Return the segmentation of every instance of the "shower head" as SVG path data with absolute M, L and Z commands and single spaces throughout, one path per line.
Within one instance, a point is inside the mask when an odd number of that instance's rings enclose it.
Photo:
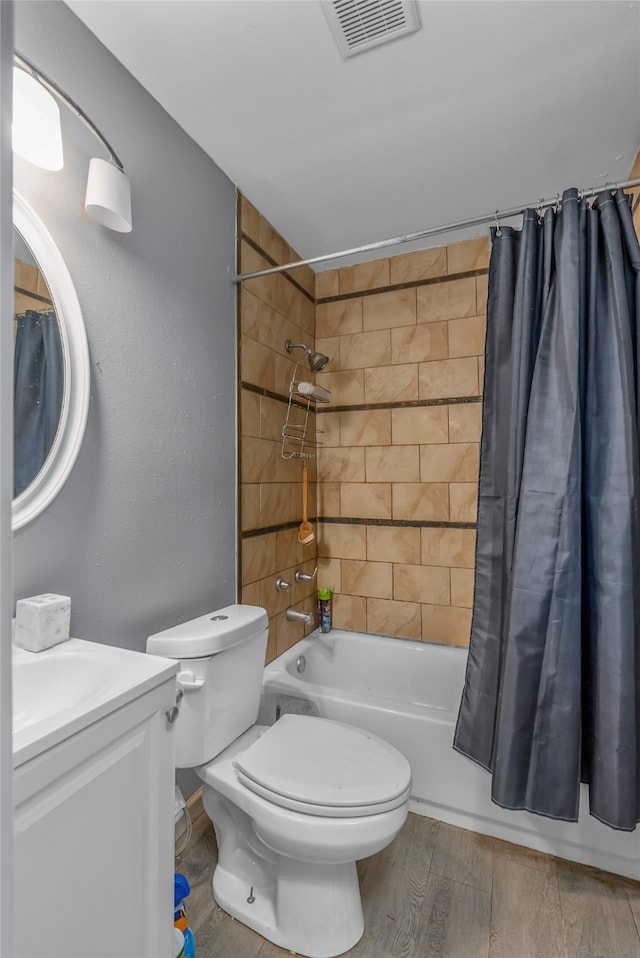
M 315 372 L 322 370 L 329 363 L 329 357 L 319 352 L 314 351 L 308 346 L 304 344 L 296 344 L 287 339 L 285 346 L 288 352 L 295 348 L 299 348 L 303 349 L 307 357 L 310 369 Z
M 315 372 L 322 370 L 329 362 L 329 357 L 319 352 L 313 352 L 308 355 L 308 360 L 311 370 Z

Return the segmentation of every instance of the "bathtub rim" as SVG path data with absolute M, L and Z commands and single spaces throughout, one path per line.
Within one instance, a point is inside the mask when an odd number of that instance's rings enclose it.
M 366 692 L 343 686 L 327 685 L 296 676 L 293 671 L 297 659 L 309 649 L 313 649 L 315 643 L 344 639 L 351 641 L 357 641 L 370 646 L 371 641 L 381 641 L 384 645 L 397 646 L 425 655 L 432 654 L 437 650 L 437 654 L 459 659 L 465 653 L 465 670 L 467 648 L 462 646 L 389 636 L 381 633 L 370 633 L 359 630 L 332 629 L 330 633 L 322 633 L 317 629 L 287 649 L 265 666 L 263 675 L 288 677 L 298 688 L 300 684 L 310 692 L 328 689 L 342 697 L 342 693 L 364 705 L 373 701 L 380 703 L 382 708 L 384 702 L 396 703 L 396 708 L 387 707 L 386 711 L 398 712 L 397 704 L 404 706 L 409 710 L 433 710 L 440 713 L 456 715 L 462 693 L 462 684 L 455 702 L 444 705 L 382 695 L 378 692 Z

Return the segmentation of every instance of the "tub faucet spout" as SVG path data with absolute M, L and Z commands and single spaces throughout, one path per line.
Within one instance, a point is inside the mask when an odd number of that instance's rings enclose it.
M 312 613 L 288 608 L 286 611 L 286 620 L 292 621 L 303 622 L 304 624 L 309 626 L 314 624 L 314 617 Z

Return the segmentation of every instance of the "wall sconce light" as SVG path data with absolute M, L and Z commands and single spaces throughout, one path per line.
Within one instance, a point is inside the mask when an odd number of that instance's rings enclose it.
M 102 225 L 119 232 L 130 232 L 132 228 L 131 201 L 131 186 L 121 162 L 104 136 L 86 114 L 60 87 L 20 54 L 14 52 L 13 148 L 15 153 L 44 169 L 59 170 L 63 165 L 63 154 L 59 107 L 57 101 L 61 102 L 77 116 L 103 146 L 109 155 L 108 161 L 94 156 L 90 161 L 85 202 L 86 211 Z
M 16 153 L 38 166 L 50 170 L 60 170 L 63 166 L 63 153 L 59 105 L 36 79 L 22 70 L 14 67 L 13 84 L 13 148 Z

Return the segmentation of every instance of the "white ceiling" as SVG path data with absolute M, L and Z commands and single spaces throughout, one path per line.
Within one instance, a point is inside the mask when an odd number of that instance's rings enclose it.
M 69 6 L 206 152 L 303 257 L 316 256 L 525 204 L 572 186 L 587 187 L 627 179 L 640 140 L 640 3 L 614 0 L 428 0 L 420 2 L 421 31 L 343 61 L 317 0 L 67 0 Z M 446 236 L 416 245 L 439 245 Z

